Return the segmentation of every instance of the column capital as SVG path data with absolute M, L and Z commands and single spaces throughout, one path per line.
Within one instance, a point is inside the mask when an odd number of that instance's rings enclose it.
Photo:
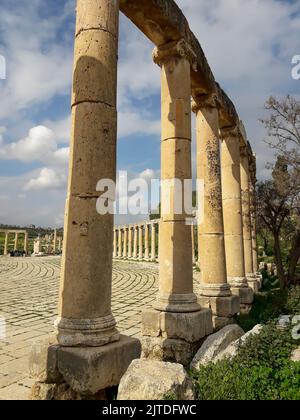
M 183 58 L 187 59 L 190 63 L 194 71 L 197 71 L 197 55 L 190 46 L 185 39 L 181 39 L 181 40 L 168 43 L 154 49 L 152 55 L 154 63 L 160 66 L 162 66 L 164 62 L 173 57 Z
M 201 109 L 214 108 L 220 108 L 220 104 L 217 93 L 213 93 L 209 94 L 204 94 L 199 95 L 192 100 L 192 110 L 194 113 L 198 113 Z
M 237 138 L 237 142 L 240 137 L 240 132 L 239 127 L 238 125 L 234 125 L 229 127 L 224 127 L 220 129 L 221 138 L 222 140 L 226 140 L 230 138 Z

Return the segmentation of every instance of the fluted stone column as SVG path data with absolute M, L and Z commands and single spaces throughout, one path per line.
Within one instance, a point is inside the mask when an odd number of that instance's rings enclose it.
M 18 244 L 19 234 L 17 233 L 15 233 L 14 249 L 14 250 L 18 250 Z
M 119 335 L 111 308 L 113 236 L 114 218 L 112 214 L 101 215 L 96 209 L 96 204 L 103 192 L 95 191 L 99 180 L 105 179 L 116 180 L 116 160 L 117 120 L 116 104 L 119 8 L 119 0 L 77 0 L 77 12 L 72 105 L 72 129 L 69 180 L 65 216 L 65 234 L 60 293 L 59 318 L 57 323 L 59 348 L 55 347 L 51 353 L 51 357 L 42 357 L 49 361 L 43 372 L 48 369 L 49 363 L 55 370 L 59 365 L 59 373 L 76 393 L 92 396 L 109 387 L 117 385 L 132 360 L 139 357 L 140 349 L 138 341 Z
M 185 41 L 179 41 L 157 48 L 154 52 L 154 61 L 162 67 L 162 132 L 161 155 L 161 177 L 162 181 L 161 204 L 161 219 L 159 235 L 159 292 L 154 311 L 148 311 L 144 313 L 142 330 L 143 340 L 143 356 L 147 357 L 180 362 L 184 364 L 191 357 L 196 345 L 212 328 L 211 312 L 207 310 L 202 311 L 193 290 L 192 246 L 190 226 L 187 222 L 187 218 L 191 216 L 182 209 L 178 212 L 178 203 L 182 202 L 181 192 L 175 187 L 175 180 L 179 181 L 183 191 L 183 181 L 191 179 L 191 63 L 194 56 L 193 52 Z M 168 195 L 167 188 L 171 189 Z
M 25 232 L 24 237 L 24 251 L 27 255 L 28 251 L 28 232 Z
M 155 223 L 152 223 L 151 226 L 151 261 L 154 262 L 156 261 L 156 230 Z
M 124 237 L 123 254 L 123 258 L 126 259 L 127 259 L 128 251 L 128 228 L 126 227 L 124 227 Z
M 214 325 L 216 329 L 220 328 L 231 322 L 234 315 L 239 312 L 239 300 L 236 296 L 232 296 L 229 284 L 227 282 L 227 275 L 225 251 L 224 230 L 222 197 L 219 124 L 218 105 L 216 94 L 199 96 L 193 106 L 194 111 L 196 112 L 197 138 L 197 179 L 204 181 L 204 197 L 200 198 L 204 200 L 204 213 L 198 223 L 198 258 L 200 270 L 201 293 L 202 297 L 200 301 L 203 306 L 212 308 L 214 319 Z
M 114 229 L 114 234 L 113 251 L 113 258 L 116 258 L 118 254 L 117 252 L 118 246 L 118 234 L 117 229 Z
M 133 234 L 133 230 L 131 226 L 129 226 L 128 239 L 128 259 L 131 259 L 132 257 L 132 244 Z
M 243 232 L 242 204 L 241 195 L 241 184 L 240 165 L 241 161 L 240 154 L 240 135 L 238 126 L 234 126 L 226 129 L 221 129 L 222 145 L 221 161 L 222 171 L 222 186 L 223 206 L 224 222 L 225 244 L 226 255 L 227 277 L 228 283 L 230 284 L 232 293 L 240 297 L 241 309 L 242 312 L 248 312 L 253 301 L 253 291 L 248 285 L 245 272 L 245 260 L 244 255 Z
M 140 225 L 139 228 L 139 249 L 138 256 L 139 260 L 143 260 L 144 253 L 143 252 L 143 226 Z
M 137 259 L 138 257 L 138 238 L 139 228 L 138 226 L 134 226 L 134 240 L 133 255 L 133 259 Z
M 149 259 L 149 226 L 146 222 L 144 229 L 145 229 L 144 241 L 145 249 L 144 254 L 144 258 L 147 262 Z
M 249 286 L 253 289 L 254 292 L 257 292 L 258 288 L 256 277 L 254 271 L 253 262 L 252 239 L 251 213 L 250 208 L 250 177 L 249 156 L 248 151 L 246 146 L 241 147 L 241 178 L 242 200 L 243 224 L 244 249 L 245 259 L 245 271 Z
M 9 232 L 6 232 L 5 235 L 4 250 L 4 255 L 7 255 L 8 253 L 9 236 Z

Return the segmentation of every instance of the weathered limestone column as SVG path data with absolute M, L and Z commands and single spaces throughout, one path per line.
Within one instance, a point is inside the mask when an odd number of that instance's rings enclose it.
M 27 255 L 28 251 L 28 232 L 25 232 L 24 237 L 24 251 Z
M 55 229 L 54 232 L 53 247 L 53 252 L 56 253 L 57 247 L 57 229 Z
M 223 204 L 224 226 L 227 274 L 228 283 L 230 284 L 232 293 L 240 297 L 241 312 L 249 312 L 253 299 L 253 293 L 252 289 L 248 287 L 245 271 L 245 264 L 243 238 L 243 223 L 242 212 L 241 189 L 240 162 L 241 164 L 240 151 L 240 135 L 238 126 L 221 129 L 222 145 L 221 161 L 222 173 L 222 188 Z
M 232 322 L 233 317 L 240 309 L 238 297 L 232 296 L 229 284 L 227 282 L 227 275 L 225 251 L 224 230 L 222 196 L 220 150 L 220 139 L 219 126 L 218 103 L 216 95 L 200 95 L 192 107 L 196 113 L 197 135 L 197 175 L 198 181 L 203 179 L 204 185 L 204 197 L 198 198 L 204 200 L 204 213 L 198 223 L 198 258 L 200 270 L 201 292 L 202 296 L 200 300 L 202 306 L 209 307 L 212 309 L 214 317 L 214 325 L 217 330 Z
M 193 291 L 192 243 L 191 238 L 191 230 L 187 220 L 191 215 L 185 213 L 184 209 L 179 210 L 178 205 L 183 203 L 183 196 L 176 186 L 178 180 L 183 191 L 184 180 L 190 180 L 192 175 L 191 170 L 191 62 L 195 56 L 187 43 L 182 40 L 154 49 L 154 61 L 162 67 L 162 123 L 161 168 L 162 189 L 161 198 L 161 220 L 159 236 L 159 292 L 157 301 L 154 306 L 156 310 L 148 311 L 143 314 L 142 339 L 144 357 L 165 360 L 176 361 L 187 365 L 196 347 L 202 338 L 211 332 L 212 328 L 211 310 L 202 310 Z
M 61 254 L 62 248 L 62 239 L 60 236 L 58 239 L 58 250 Z
M 143 260 L 143 254 L 144 256 L 143 249 L 143 227 L 141 224 L 139 227 L 139 255 L 138 253 L 139 257 L 139 260 Z
M 256 170 L 257 172 L 256 165 L 256 156 L 253 154 L 250 166 L 250 203 L 251 225 L 252 251 L 253 261 L 253 271 L 256 277 L 258 289 L 261 289 L 262 283 L 262 277 L 259 271 L 258 260 L 258 255 L 257 232 L 257 218 L 256 195 L 256 187 L 257 177 Z
M 122 258 L 123 254 L 123 232 L 121 228 L 119 228 L 118 231 L 118 258 Z
M 96 205 L 103 191 L 95 191 L 99 180 L 105 179 L 116 180 L 116 159 L 117 121 L 116 102 L 119 6 L 119 0 L 77 0 L 77 13 L 72 105 L 72 136 L 70 154 L 70 167 L 65 219 L 65 234 L 60 293 L 59 318 L 57 325 L 58 347 L 49 347 L 50 357 L 46 357 L 48 369 L 44 368 L 49 376 L 58 370 L 61 378 L 78 394 L 92 396 L 107 388 L 118 384 L 132 360 L 139 357 L 140 349 L 138 340 L 119 335 L 111 308 L 113 236 L 114 218 L 112 214 L 101 215 L 96 209 Z
M 17 233 L 15 233 L 14 249 L 14 250 L 18 250 L 18 246 L 19 234 Z
M 128 259 L 131 259 L 132 257 L 132 243 L 133 235 L 133 231 L 131 226 L 129 226 L 128 239 Z
M 149 259 L 149 226 L 146 222 L 144 229 L 145 229 L 144 239 L 145 249 L 144 254 L 144 258 L 147 262 Z
M 114 234 L 113 251 L 113 258 L 116 258 L 118 254 L 117 255 L 118 243 L 118 234 L 117 229 L 114 229 Z
M 124 237 L 123 254 L 123 258 L 126 259 L 127 259 L 128 251 L 127 252 L 128 248 L 128 229 L 125 225 L 124 230 Z
M 9 232 L 5 232 L 5 236 L 4 249 L 4 255 L 7 255 L 8 253 L 9 236 Z
M 253 262 L 252 239 L 251 213 L 250 208 L 250 177 L 249 156 L 248 151 L 246 146 L 241 147 L 241 178 L 242 200 L 243 224 L 244 249 L 245 259 L 245 268 L 247 280 L 249 285 L 255 293 L 258 291 L 258 286 L 255 273 L 254 272 Z
M 156 232 L 155 223 L 152 223 L 151 226 L 151 261 L 154 262 L 156 261 Z
M 138 234 L 139 230 L 138 226 L 134 226 L 134 242 L 133 255 L 133 259 L 137 259 L 138 257 Z

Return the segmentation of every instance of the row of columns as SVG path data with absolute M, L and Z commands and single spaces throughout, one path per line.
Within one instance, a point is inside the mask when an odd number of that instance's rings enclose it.
M 179 362 L 187 366 L 204 337 L 213 332 L 212 315 L 217 319 L 216 328 L 227 322 L 240 310 L 240 289 L 249 290 L 246 274 L 252 278 L 253 270 L 251 261 L 243 262 L 244 247 L 249 249 L 249 228 L 246 224 L 246 216 L 242 216 L 241 202 L 245 202 L 245 209 L 250 211 L 249 196 L 249 181 L 246 187 L 246 159 L 238 172 L 239 160 L 236 145 L 239 141 L 235 126 L 220 132 L 219 109 L 216 95 L 193 95 L 196 99 L 194 109 L 197 119 L 197 178 L 204 180 L 204 216 L 198 227 L 199 259 L 201 274 L 201 299 L 197 299 L 193 286 L 193 244 L 190 225 L 185 221 L 193 215 L 175 212 L 176 188 L 171 191 L 172 203 L 167 203 L 166 186 L 175 185 L 175 180 L 186 181 L 192 178 L 191 139 L 191 69 L 195 69 L 195 54 L 185 40 L 155 48 L 154 59 L 161 69 L 162 117 L 161 165 L 162 190 L 161 201 L 162 212 L 159 230 L 159 291 L 153 310 L 144 312 L 142 324 L 142 339 L 143 357 Z M 139 356 L 139 342 L 119 334 L 111 307 L 113 251 L 142 256 L 143 235 L 133 235 L 133 229 L 115 232 L 115 242 L 119 241 L 119 249 L 113 249 L 114 235 L 114 215 L 97 213 L 96 204 L 102 193 L 94 190 L 100 179 L 116 180 L 116 167 L 117 114 L 116 110 L 119 2 L 103 0 L 78 0 L 76 30 L 72 106 L 72 138 L 70 152 L 70 170 L 65 217 L 65 233 L 60 291 L 59 318 L 56 323 L 57 330 L 59 367 L 70 383 L 88 387 L 89 382 L 93 384 L 92 389 L 84 389 L 85 394 L 116 385 L 132 359 Z M 221 177 L 220 139 L 226 142 L 222 159 L 226 169 Z M 124 250 L 122 244 L 130 242 L 134 245 Z M 242 195 L 239 184 L 244 185 Z
M 118 227 L 114 229 L 114 237 L 113 256 L 114 258 L 139 260 L 156 262 L 158 257 L 157 250 L 157 237 L 159 229 L 159 221 L 153 221 L 151 222 L 146 222 L 140 225 Z
M 23 251 L 27 254 L 28 250 L 28 232 L 24 232 L 22 231 L 18 232 L 12 231 L 4 231 L 3 233 L 5 234 L 4 249 L 4 255 L 8 255 L 9 251 L 9 247 L 10 235 L 14 234 L 14 249 L 12 250 L 16 251 L 19 250 L 18 247 L 19 239 L 20 235 L 24 235 L 23 247 Z

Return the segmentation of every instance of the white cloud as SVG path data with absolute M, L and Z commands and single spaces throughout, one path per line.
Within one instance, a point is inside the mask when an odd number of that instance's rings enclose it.
M 40 172 L 38 177 L 30 179 L 25 185 L 24 188 L 25 191 L 33 191 L 54 189 L 59 189 L 66 184 L 66 179 L 64 175 L 59 173 L 53 169 L 49 168 L 43 168 Z

